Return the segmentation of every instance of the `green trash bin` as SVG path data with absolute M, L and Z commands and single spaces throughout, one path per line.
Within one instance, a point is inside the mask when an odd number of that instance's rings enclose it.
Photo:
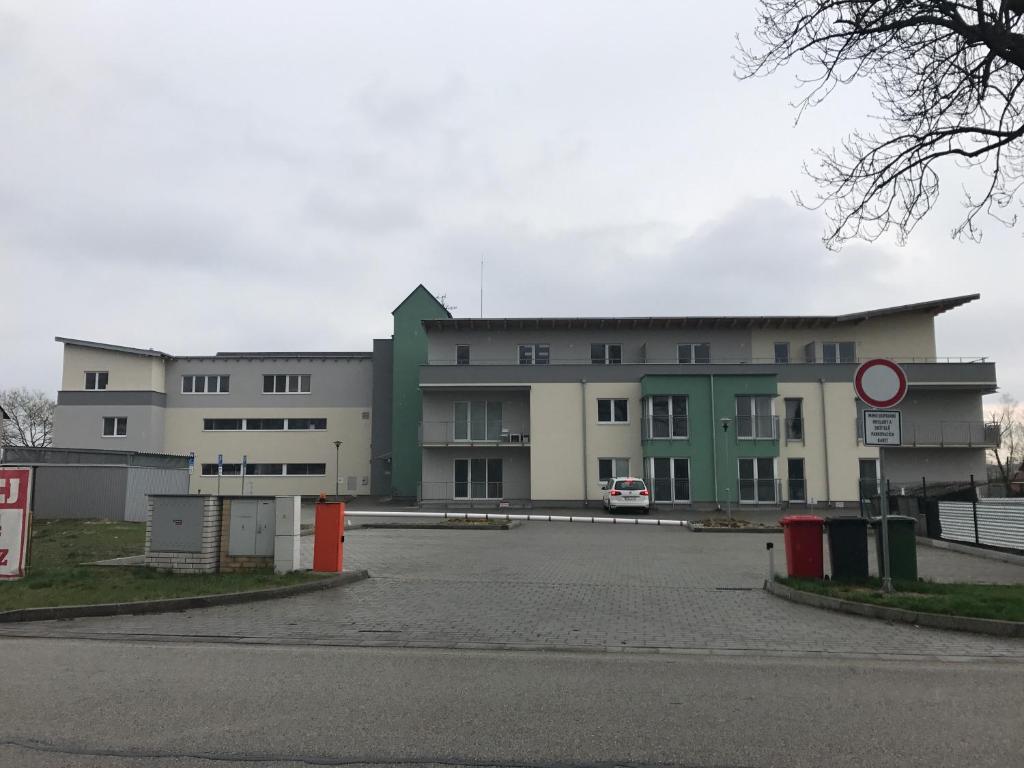
M 898 581 L 916 581 L 918 577 L 916 547 L 915 518 L 899 515 L 888 515 L 888 521 L 891 579 Z M 878 572 L 880 577 L 883 569 L 883 554 L 881 528 L 881 516 L 871 519 L 871 524 L 875 532 Z
M 861 582 L 866 581 L 869 575 L 868 552 L 867 519 L 856 516 L 839 516 L 826 519 L 829 554 L 832 580 L 839 581 Z

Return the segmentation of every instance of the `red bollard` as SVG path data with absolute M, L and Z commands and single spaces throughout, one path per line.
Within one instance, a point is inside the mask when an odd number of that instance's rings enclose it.
M 823 535 L 824 519 L 814 515 L 790 515 L 779 520 L 784 529 L 784 535 L 788 577 L 823 580 L 824 576 L 823 549 Z
M 317 502 L 315 509 L 315 524 L 313 566 L 313 571 L 340 573 L 343 567 L 343 558 L 345 506 L 343 502 Z

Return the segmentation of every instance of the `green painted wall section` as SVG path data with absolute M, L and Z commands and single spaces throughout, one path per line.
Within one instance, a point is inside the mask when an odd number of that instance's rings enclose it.
M 393 311 L 394 328 L 393 335 L 393 413 L 392 436 L 392 495 L 403 497 L 416 497 L 421 476 L 421 450 L 418 444 L 418 430 L 422 415 L 422 397 L 419 387 L 419 367 L 427 362 L 427 338 L 421 320 L 449 318 L 450 314 L 430 292 L 420 285 Z
M 775 375 L 652 375 L 641 378 L 641 396 L 662 395 L 685 395 L 688 399 L 689 440 L 644 440 L 643 445 L 644 457 L 685 457 L 690 459 L 691 497 L 693 501 L 712 501 L 716 499 L 715 470 L 717 465 L 718 501 L 738 501 L 737 481 L 739 458 L 756 457 L 777 457 L 779 453 L 779 440 L 738 440 L 735 435 L 736 408 L 735 399 L 737 395 L 778 395 Z M 724 416 L 730 420 L 728 432 L 722 430 L 721 420 Z

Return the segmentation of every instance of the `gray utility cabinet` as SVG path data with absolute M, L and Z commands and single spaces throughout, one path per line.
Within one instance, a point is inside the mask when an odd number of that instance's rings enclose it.
M 273 499 L 233 499 L 231 502 L 228 556 L 274 556 L 275 517 L 275 503 Z
M 152 496 L 151 541 L 150 550 L 157 552 L 178 552 L 197 553 L 202 551 L 202 529 L 204 505 L 204 497 L 174 497 Z

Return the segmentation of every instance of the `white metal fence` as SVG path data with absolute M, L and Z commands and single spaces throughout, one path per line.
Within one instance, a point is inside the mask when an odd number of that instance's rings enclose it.
M 939 501 L 939 513 L 943 539 L 981 544 L 991 546 L 1024 550 L 1024 499 L 1016 498 L 1003 499 L 987 498 L 978 501 L 976 505 L 971 502 Z

